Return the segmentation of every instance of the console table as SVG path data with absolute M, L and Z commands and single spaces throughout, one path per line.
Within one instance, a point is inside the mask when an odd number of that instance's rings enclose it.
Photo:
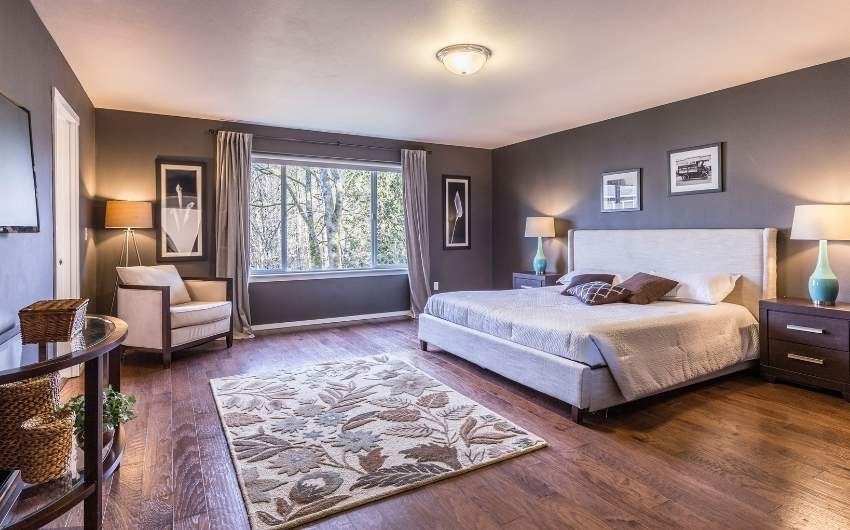
M 40 528 L 67 512 L 80 502 L 84 503 L 84 528 L 100 529 L 102 525 L 102 483 L 118 467 L 124 447 L 124 440 L 119 427 L 115 432 L 110 450 L 104 454 L 103 445 L 103 404 L 104 374 L 108 371 L 108 382 L 115 390 L 120 390 L 120 365 L 121 345 L 127 334 L 127 323 L 114 317 L 91 315 L 86 317 L 85 329 L 67 343 L 21 344 L 19 336 L 0 347 L 0 384 L 11 383 L 55 372 L 75 365 L 84 364 L 85 426 L 84 471 L 76 478 L 70 476 L 43 484 L 31 486 L 21 483 L 17 471 L 7 472 L 4 490 L 0 500 L 2 527 L 20 529 Z

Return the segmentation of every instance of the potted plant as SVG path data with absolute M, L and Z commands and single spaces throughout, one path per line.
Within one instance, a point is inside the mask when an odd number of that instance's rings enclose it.
M 134 410 L 136 400 L 135 396 L 121 393 L 108 386 L 103 393 L 104 398 L 103 411 L 104 448 L 110 444 L 114 435 L 115 428 L 119 425 L 128 422 L 136 417 Z M 75 413 L 74 432 L 79 448 L 84 447 L 85 421 L 85 398 L 81 394 L 67 401 L 59 410 L 70 410 Z

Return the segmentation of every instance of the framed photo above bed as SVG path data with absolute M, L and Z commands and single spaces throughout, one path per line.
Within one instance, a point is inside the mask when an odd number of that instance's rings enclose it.
M 157 262 L 195 261 L 206 259 L 207 254 L 205 237 L 207 225 L 207 217 L 205 209 L 206 191 L 206 164 L 202 162 L 167 159 L 156 159 L 158 205 L 157 212 L 159 222 L 157 230 Z
M 722 142 L 712 144 L 668 151 L 668 191 L 670 196 L 679 195 L 718 192 L 723 191 Z
M 613 212 L 636 211 L 641 210 L 641 168 L 602 173 L 601 196 L 601 212 Z
M 443 205 L 443 246 L 446 250 L 471 248 L 471 199 L 470 176 L 443 175 L 442 187 Z

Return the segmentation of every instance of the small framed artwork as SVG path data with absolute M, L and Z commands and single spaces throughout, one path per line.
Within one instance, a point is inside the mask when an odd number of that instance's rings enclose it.
M 206 166 L 205 162 L 164 159 L 156 159 L 158 208 L 157 249 L 157 262 L 194 261 L 206 259 L 207 254 L 205 237 L 207 225 L 207 218 L 205 210 L 206 190 Z
M 668 151 L 668 191 L 670 196 L 690 194 L 719 192 L 723 191 L 722 142 L 712 144 Z
M 601 212 L 613 212 L 638 211 L 642 209 L 641 198 L 641 168 L 602 173 L 601 204 Z
M 471 216 L 470 177 L 465 176 L 443 175 L 442 187 L 444 228 L 443 233 L 443 245 L 446 250 L 471 248 Z

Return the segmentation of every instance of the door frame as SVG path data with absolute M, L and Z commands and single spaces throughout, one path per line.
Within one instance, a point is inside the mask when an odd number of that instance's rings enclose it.
M 79 218 L 80 214 L 79 173 L 79 132 L 80 118 L 56 87 L 53 87 L 53 143 L 54 177 L 53 181 L 54 213 L 53 225 L 54 231 L 54 296 L 59 297 L 76 298 L 80 297 L 80 255 Z M 58 293 L 59 259 L 56 255 L 59 237 L 66 237 L 70 239 L 69 243 L 70 255 L 67 270 L 72 271 L 68 293 Z M 70 229 L 62 230 L 56 226 L 59 208 L 70 208 Z M 57 133 L 62 126 L 71 125 L 67 144 L 63 144 L 61 135 Z M 67 196 L 63 196 L 62 190 L 59 186 L 64 178 L 67 183 Z M 72 237 L 76 233 L 78 237 Z
M 80 188 L 79 163 L 80 153 L 79 136 L 80 118 L 56 87 L 53 87 L 53 223 L 54 247 L 54 280 L 53 293 L 55 298 L 80 298 L 81 280 L 80 253 Z M 68 263 L 60 266 L 61 259 L 58 255 L 60 238 L 68 238 L 67 245 L 69 250 Z M 62 378 L 78 377 L 81 372 L 81 365 L 76 365 L 60 372 Z M 70 270 L 70 282 L 67 292 L 59 292 L 59 278 L 61 273 L 67 274 Z M 69 227 L 61 228 L 58 224 L 60 209 L 68 209 Z M 66 127 L 68 131 L 67 138 L 58 132 Z M 62 345 L 69 350 L 71 345 Z

